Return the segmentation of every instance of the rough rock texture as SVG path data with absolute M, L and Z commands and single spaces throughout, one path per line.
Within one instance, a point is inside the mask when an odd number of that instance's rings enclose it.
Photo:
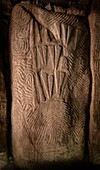
M 0 69 L 0 152 L 2 152 L 6 151 L 7 147 L 6 136 L 7 138 L 7 106 L 6 95 L 6 91 L 5 87 L 4 78 Z
M 84 139 L 85 120 L 88 108 L 89 84 L 88 53 L 88 31 L 86 26 L 77 16 L 67 15 L 64 13 L 51 12 L 36 6 L 37 5 L 28 5 L 23 3 L 16 6 L 13 10 L 11 24 L 11 54 L 12 86 L 12 137 L 13 155 L 15 160 L 19 165 L 23 161 L 43 162 L 48 161 L 62 161 L 82 159 L 83 157 L 85 140 Z M 45 9 L 48 9 L 47 5 Z
M 11 101 L 10 84 L 10 73 L 9 66 L 10 68 L 9 59 L 9 49 L 8 44 L 9 26 L 9 20 L 11 12 L 12 6 L 10 2 L 10 0 L 0 0 L 0 71 L 2 71 L 2 75 L 1 75 L 3 84 L 0 84 L 0 89 L 1 87 L 3 91 L 2 92 L 0 91 L 1 94 L 5 96 L 6 93 L 6 116 L 4 111 L 4 113 L 2 112 L 4 121 L 3 123 L 0 117 L 0 121 L 4 124 L 2 125 L 2 130 L 1 135 L 5 134 L 5 129 L 3 127 L 4 126 L 8 127 L 7 128 L 6 135 L 4 140 L 8 141 L 7 142 L 7 144 L 5 152 L 9 152 L 11 148 L 11 136 L 10 138 L 11 130 L 11 122 L 10 124 L 11 116 Z M 2 147 L 0 143 L 0 145 L 0 153 Z M 0 137 L 0 141 L 1 143 L 1 139 Z M 5 141 L 4 144 L 2 145 L 5 145 Z M 10 151 L 9 155 L 11 153 Z M 2 103 L 1 104 L 2 106 Z
M 0 19 L 0 152 L 6 152 L 7 150 L 7 105 L 6 90 L 4 78 L 3 71 L 4 73 L 3 62 L 3 56 L 2 51 L 2 47 L 1 43 L 2 45 L 1 34 L 1 16 Z
M 14 7 L 11 18 L 10 33 L 11 40 L 10 41 L 11 70 L 12 86 L 12 140 L 13 154 L 15 161 L 18 165 L 25 166 L 25 163 L 31 162 L 31 163 L 60 161 L 79 160 L 83 159 L 85 140 L 85 126 L 86 116 L 88 113 L 88 103 L 90 78 L 89 67 L 89 57 L 88 53 L 89 41 L 88 32 L 85 17 L 78 17 L 80 14 L 73 15 L 73 10 L 68 14 L 63 10 L 65 9 L 54 7 L 54 12 L 49 4 L 44 9 L 35 5 L 20 3 Z
M 91 161 L 96 164 L 100 164 L 100 2 L 97 0 L 93 0 L 92 6 L 89 17 L 90 33 L 91 41 L 90 45 L 91 49 L 91 58 L 90 56 L 91 62 L 92 80 L 92 91 L 91 98 L 92 96 L 90 111 L 90 155 Z

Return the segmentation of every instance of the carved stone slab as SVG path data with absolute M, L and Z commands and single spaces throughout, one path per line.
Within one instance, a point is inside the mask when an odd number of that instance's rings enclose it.
M 91 63 L 92 81 L 92 93 L 91 98 L 92 96 L 90 111 L 90 155 L 91 161 L 96 164 L 100 164 L 100 4 L 98 0 L 94 0 L 92 4 L 92 6 L 89 18 L 90 31 L 91 39 Z
M 11 70 L 12 88 L 12 140 L 13 154 L 15 161 L 18 165 L 25 166 L 25 162 L 31 162 L 36 163 L 41 162 L 45 162 L 79 160 L 83 159 L 85 140 L 85 121 L 88 108 L 89 86 L 90 83 L 89 62 L 88 50 L 89 44 L 88 30 L 84 19 L 84 22 L 74 15 L 61 12 L 57 12 L 57 7 L 56 12 L 51 11 L 51 8 L 47 6 L 43 9 L 37 5 L 33 5 L 21 3 L 14 7 L 12 13 L 10 29 Z

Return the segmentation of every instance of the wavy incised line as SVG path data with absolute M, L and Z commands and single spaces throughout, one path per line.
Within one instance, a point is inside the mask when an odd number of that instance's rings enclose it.
M 13 58 L 12 60 L 13 68 L 12 77 L 13 81 L 12 86 L 13 98 L 12 102 L 13 108 L 13 126 L 15 126 L 13 141 L 14 146 L 15 136 L 18 136 L 19 141 L 16 145 L 13 151 L 15 155 L 19 152 L 21 157 L 24 159 L 36 161 L 51 160 L 56 161 L 61 159 L 65 160 L 80 156 L 78 155 L 83 155 L 84 141 L 85 115 L 88 102 L 89 76 L 89 71 L 87 70 L 88 64 L 88 33 L 86 27 L 83 28 L 81 23 L 77 16 L 70 15 L 52 12 L 45 10 L 34 5 L 24 4 L 24 3 L 14 8 L 11 33 L 12 31 L 11 41 L 16 41 L 11 44 L 12 49 L 11 53 Z M 98 62 L 95 68 L 99 70 Z M 21 140 L 25 135 L 25 141 Z M 23 149 L 20 151 L 20 146 Z M 17 120 L 18 120 L 18 124 L 16 125 Z M 77 147 L 77 153 L 75 152 Z M 30 149 L 29 153 L 27 149 Z

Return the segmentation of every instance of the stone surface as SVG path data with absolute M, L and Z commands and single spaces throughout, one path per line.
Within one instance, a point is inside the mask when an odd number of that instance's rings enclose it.
M 79 17 L 80 13 L 74 15 L 76 10 L 70 10 L 70 15 L 64 12 L 64 8 L 59 8 L 53 7 L 53 12 L 50 5 L 45 6 L 45 8 L 35 5 L 31 5 L 23 2 L 14 7 L 12 12 L 10 28 L 10 47 L 12 91 L 12 146 L 15 163 L 20 166 L 24 166 L 30 163 L 49 162 L 57 162 L 61 161 L 64 162 L 72 160 L 82 160 L 84 155 L 85 139 L 85 127 L 86 117 L 88 113 L 89 103 L 90 73 L 89 68 L 89 41 L 88 30 L 85 17 L 81 18 Z
M 0 84 L 0 109 L 1 109 L 3 109 L 1 113 L 1 110 L 0 111 L 0 124 L 2 127 L 1 126 L 0 137 L 0 153 L 2 150 L 2 146 L 3 145 L 4 148 L 5 144 L 5 140 L 7 141 L 6 144 L 6 151 L 9 152 L 9 148 L 11 148 L 11 136 L 10 138 L 11 130 L 11 122 L 10 124 L 11 116 L 11 107 L 10 105 L 11 101 L 10 84 L 10 71 L 9 66 L 10 68 L 9 59 L 9 43 L 8 39 L 9 27 L 9 20 L 12 7 L 10 0 L 0 0 Z M 3 99 L 2 98 L 1 100 L 2 96 L 4 96 Z M 2 143 L 3 144 L 1 146 L 1 141 Z M 6 131 L 5 129 L 6 127 Z M 1 101 L 2 100 L 4 101 Z
M 4 78 L 1 71 L 0 72 L 0 152 L 5 151 L 7 148 L 7 144 L 6 140 L 7 134 L 7 104 L 6 95 L 6 91 L 5 87 Z
M 90 32 L 91 42 L 90 40 L 91 47 L 90 45 L 91 54 L 90 52 L 91 58 L 90 56 L 91 61 L 90 62 L 91 66 L 92 78 L 92 89 L 90 111 L 90 134 L 89 132 L 90 142 L 89 144 L 90 148 L 90 158 L 92 162 L 96 164 L 100 164 L 100 4 L 98 0 L 93 0 L 89 17 Z
M 3 168 L 4 168 L 9 164 L 7 159 L 7 155 L 6 152 L 0 152 L 0 170 Z M 0 139 L 1 139 L 1 138 L 0 137 Z M 1 146 L 1 145 L 0 144 L 0 146 Z
M 100 69 L 99 68 L 99 43 L 100 45 L 99 38 L 99 32 L 100 8 L 99 1 L 97 1 L 99 0 L 93 1 L 92 6 L 89 17 L 89 23 L 91 39 L 90 45 L 91 54 L 90 59 L 91 59 L 90 63 L 91 65 L 92 79 L 91 84 L 92 88 L 90 114 L 90 125 L 89 134 L 90 142 L 89 140 L 90 155 L 90 159 L 93 163 L 100 164 L 100 154 L 99 150 L 100 146 L 99 123 L 99 114 L 100 110 L 99 99 L 100 101 L 99 93 L 100 89 L 99 76 Z M 5 111 L 6 105 L 6 100 L 5 96 L 6 94 L 5 90 L 4 77 L 5 74 L 5 78 L 8 88 L 9 81 L 8 66 L 9 68 L 8 57 L 8 38 L 9 18 L 11 13 L 12 7 L 12 5 L 14 5 L 20 1 L 20 0 L 7 0 L 0 0 L 0 36 L 2 40 L 3 62 L 1 59 L 1 48 L 0 50 L 0 69 L 2 70 L 2 74 L 0 71 L 0 90 L 1 88 L 0 94 L 0 152 L 4 151 L 6 146 L 6 109 Z M 76 18 L 79 16 L 85 16 L 88 3 L 88 0 L 77 0 L 73 1 L 63 0 L 52 0 L 53 6 L 52 8 L 50 4 L 51 0 L 41 0 L 45 5 L 44 4 L 45 9 L 49 11 L 53 10 L 53 12 L 59 12 L 63 14 L 71 15 L 72 14 L 76 16 Z M 55 39 L 59 38 L 59 23 L 58 23 L 57 27 L 55 23 L 53 30 L 49 31 L 43 28 L 41 28 L 41 24 L 37 23 L 37 19 L 36 19 L 32 21 L 33 16 L 31 15 L 29 23 L 31 26 L 33 21 L 35 25 L 33 28 L 29 26 L 31 30 L 30 32 L 36 32 L 36 35 L 32 33 L 32 36 L 36 36 L 36 42 L 38 38 L 39 40 L 39 34 L 38 32 L 42 30 L 41 36 L 45 41 L 44 35 L 48 34 L 48 33 L 50 34 L 47 39 L 48 42 L 52 41 L 53 37 L 51 38 L 55 31 L 56 35 Z M 22 20 L 24 14 L 29 16 L 29 14 L 27 10 L 29 8 L 25 7 L 21 15 L 19 13 L 18 19 L 19 21 L 20 15 Z M 65 26 L 67 29 L 66 23 L 65 23 L 60 27 L 63 28 L 62 34 L 66 34 L 64 32 Z M 10 55 L 15 57 L 13 61 L 14 61 L 16 57 L 16 63 L 19 59 L 19 64 L 20 62 L 20 56 L 18 60 L 17 59 L 19 55 L 15 54 L 17 55 Z M 52 103 L 51 106 L 46 108 L 48 109 L 47 110 L 52 110 L 53 113 L 55 111 L 49 108 L 54 106 Z M 33 146 L 30 146 L 28 150 L 26 152 L 24 148 L 25 153 L 29 152 Z M 42 3 L 41 3 L 37 0 L 38 1 L 34 4 L 39 4 L 42 8 Z M 43 103 L 43 107 L 38 106 L 40 107 L 39 112 L 44 106 L 44 110 L 46 110 L 45 106 Z M 30 144 L 29 140 L 32 135 L 28 135 L 28 141 Z M 85 116 L 84 120 L 86 124 L 87 123 L 88 123 Z M 21 37 L 23 33 L 25 30 L 26 32 L 25 28 L 23 32 L 21 29 Z M 86 64 L 85 57 L 82 61 Z M 15 140 L 17 137 L 17 132 L 16 131 L 15 136 Z M 56 4 L 65 4 L 61 6 L 60 6 Z M 2 165 L 4 162 L 4 167 L 5 165 L 5 161 L 3 161 L 3 163 L 0 163 Z M 32 69 L 34 67 L 34 63 L 33 65 L 31 64 Z M 38 25 L 40 26 L 40 29 L 37 29 Z M 28 62 L 27 58 L 26 56 L 25 61 Z M 41 46 L 39 50 L 38 48 L 38 52 L 40 52 Z M 70 111 L 68 109 L 69 114 L 71 112 L 71 108 Z M 88 111 L 84 112 L 84 113 L 88 114 Z M 83 11 L 83 6 L 86 7 Z M 30 47 L 33 46 L 30 42 Z M 19 146 L 21 145 L 21 144 L 15 144 Z M 30 63 L 32 60 L 34 59 L 30 59 Z M 25 84 L 24 80 L 22 84 Z M 1 98 L 5 100 L 1 101 Z M 60 103 L 58 99 L 57 103 Z M 19 108 L 19 114 L 20 112 L 20 106 Z M 23 140 L 24 138 L 24 134 L 22 138 Z M 73 100 L 72 102 L 72 107 L 73 105 Z M 10 133 L 10 128 L 9 130 L 9 135 Z M 90 65 L 88 64 L 87 68 Z M 47 33 L 43 33 L 45 32 L 49 32 Z M 53 32 L 52 36 L 51 32 Z M 72 38 L 70 41 L 72 42 Z M 37 51 L 37 47 L 36 45 L 36 49 Z M 87 107 L 88 109 L 88 105 L 87 103 Z M 24 132 L 25 134 L 26 136 L 26 132 Z M 23 148 L 23 144 L 22 144 L 22 148 Z M 83 145 L 83 149 L 84 151 L 84 147 Z M 83 21 L 83 17 L 82 20 L 80 21 Z M 15 22 L 18 23 L 18 21 Z M 44 24 L 43 27 L 45 27 Z M 13 101 L 16 102 L 16 100 Z M 1 119 L 2 116 L 3 119 Z M 73 6 L 74 3 L 74 8 Z M 17 7 L 20 8 L 22 7 Z M 24 24 L 24 19 L 23 22 Z M 76 25 L 75 28 L 76 30 Z M 21 45 L 23 48 L 22 44 Z M 49 48 L 51 51 L 50 47 Z M 58 46 L 57 49 L 58 51 Z M 73 111 L 73 106 L 72 109 Z M 26 116 L 25 119 L 26 121 Z M 83 126 L 84 128 L 84 123 Z M 84 142 L 84 137 L 83 140 Z M 68 156 L 66 159 L 67 160 Z M 1 47 L 1 43 L 0 46 Z

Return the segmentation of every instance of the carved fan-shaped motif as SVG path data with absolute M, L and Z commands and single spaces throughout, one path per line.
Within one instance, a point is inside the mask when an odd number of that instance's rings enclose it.
M 13 151 L 15 159 L 20 158 L 37 162 L 46 161 L 65 161 L 71 159 L 82 159 L 84 151 L 84 135 L 86 111 L 86 107 L 88 106 L 89 79 L 88 58 L 88 32 L 86 26 L 79 21 L 77 16 L 71 15 L 66 15 L 63 13 L 54 13 L 41 8 L 35 5 L 31 6 L 25 4 L 21 5 L 17 5 L 13 10 L 11 24 L 11 56 L 12 62 L 11 66 L 12 70 L 12 121 L 13 130 L 12 132 L 13 144 Z M 15 141 L 16 135 L 17 137 L 17 141 Z M 24 140 L 22 145 L 22 139 Z

